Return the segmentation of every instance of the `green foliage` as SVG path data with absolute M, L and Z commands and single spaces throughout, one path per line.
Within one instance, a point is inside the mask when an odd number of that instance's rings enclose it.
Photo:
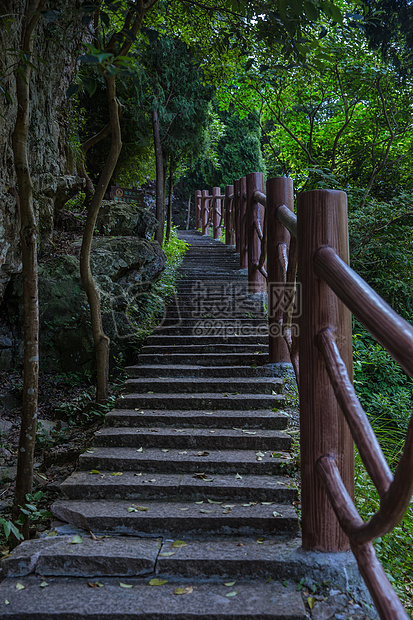
M 402 193 L 389 203 L 370 198 L 361 208 L 359 203 L 360 193 L 349 191 L 349 216 L 350 250 L 352 267 L 401 315 L 408 320 L 412 321 L 413 317 L 413 204 L 413 195 L 409 193 Z
M 23 540 L 24 538 L 22 534 L 21 534 L 16 526 L 13 522 L 2 517 L 0 517 L 0 526 L 2 527 L 5 540 L 8 541 L 12 537 L 18 540 Z
M 401 599 L 408 613 L 413 617 L 413 548 L 411 542 L 413 538 L 413 508 L 411 504 L 402 522 L 386 535 L 373 542 L 378 558 L 382 564 L 392 585 Z M 369 520 L 380 508 L 380 498 L 363 465 L 357 452 L 355 466 L 355 487 L 356 505 L 360 514 L 365 521 Z M 384 448 L 385 455 L 390 462 L 392 458 L 392 452 L 388 453 Z
M 20 506 L 20 515 L 17 521 L 18 525 L 23 525 L 26 521 L 33 522 L 37 522 L 42 521 L 49 518 L 53 516 L 51 512 L 46 509 L 39 506 L 43 499 L 44 495 L 42 491 L 38 491 L 32 495 L 30 494 L 26 494 L 26 502 L 24 506 Z
M 413 410 L 413 380 L 405 374 L 397 362 L 358 324 L 353 337 L 354 367 L 354 384 L 361 403 L 369 417 L 377 433 L 386 441 L 398 436 L 398 444 L 392 446 L 396 453 L 401 440 L 404 436 Z

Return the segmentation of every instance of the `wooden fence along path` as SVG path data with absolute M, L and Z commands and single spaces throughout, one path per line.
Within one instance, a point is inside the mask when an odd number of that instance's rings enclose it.
M 262 173 L 252 173 L 226 187 L 224 196 L 217 187 L 211 192 L 197 191 L 195 196 L 196 224 L 205 235 L 212 223 L 214 239 L 220 236 L 220 223 L 224 221 L 225 243 L 235 245 L 240 253 L 240 267 L 247 267 L 251 292 L 265 292 L 268 286 L 269 340 L 269 362 L 292 362 L 299 386 L 301 427 L 302 543 L 304 550 L 337 552 L 351 548 L 381 618 L 391 620 L 408 618 L 376 555 L 371 541 L 385 534 L 400 522 L 409 506 L 413 488 L 413 420 L 409 424 L 403 454 L 393 477 L 352 385 L 352 347 L 351 312 L 401 366 L 408 375 L 413 376 L 413 327 L 402 318 L 349 266 L 347 210 L 346 192 L 330 190 L 313 190 L 298 195 L 296 216 L 294 210 L 292 180 L 284 177 L 268 179 L 265 191 Z M 354 504 L 354 440 L 364 464 L 380 496 L 380 509 L 367 523 L 363 522 Z M 291 293 L 296 287 L 297 293 L 295 309 Z

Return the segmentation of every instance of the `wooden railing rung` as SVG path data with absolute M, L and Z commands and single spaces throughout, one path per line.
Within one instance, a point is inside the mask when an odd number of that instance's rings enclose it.
M 342 261 L 333 249 L 328 246 L 322 246 L 314 255 L 314 267 L 316 272 L 329 286 L 363 324 L 380 344 L 384 347 L 409 375 L 413 377 L 413 327 L 392 309 L 358 274 Z
M 393 480 L 393 476 L 383 454 L 379 443 L 371 427 L 366 414 L 361 406 L 348 375 L 347 369 L 341 357 L 331 330 L 327 328 L 318 334 L 318 345 L 324 357 L 328 374 L 338 402 L 350 428 L 353 438 L 356 443 L 365 466 L 381 497 L 385 496 Z
M 285 205 L 279 205 L 276 211 L 276 216 L 287 229 L 294 237 L 297 237 L 297 216 Z

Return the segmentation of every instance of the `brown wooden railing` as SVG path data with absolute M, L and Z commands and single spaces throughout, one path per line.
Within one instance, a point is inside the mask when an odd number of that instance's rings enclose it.
M 197 191 L 195 199 L 196 227 L 207 235 L 209 221 L 224 223 L 226 244 L 235 245 L 240 254 L 240 268 L 248 268 L 249 291 L 254 294 L 268 293 L 269 325 L 269 363 L 292 363 L 299 387 L 300 407 L 302 545 L 307 551 L 338 552 L 351 548 L 381 618 L 387 620 L 404 620 L 409 618 L 377 558 L 371 541 L 391 530 L 403 517 L 409 505 L 413 489 L 413 416 L 408 428 L 403 454 L 393 476 L 353 387 L 351 314 L 352 312 L 408 374 L 413 378 L 413 327 L 402 318 L 349 266 L 347 210 L 347 198 L 344 192 L 332 190 L 314 190 L 297 195 L 297 215 L 294 215 L 293 180 L 283 177 L 268 179 L 265 193 L 262 173 L 252 173 L 227 187 L 223 196 L 216 187 L 211 196 L 208 191 Z M 354 439 L 365 467 L 380 496 L 380 509 L 367 523 L 363 521 L 354 504 Z M 222 207 L 224 212 L 220 219 L 213 213 Z M 296 285 L 299 289 L 299 304 L 295 293 Z M 214 225 L 214 239 L 220 237 Z

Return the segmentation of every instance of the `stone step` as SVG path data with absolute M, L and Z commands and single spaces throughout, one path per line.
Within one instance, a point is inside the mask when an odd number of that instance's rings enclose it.
M 173 393 L 174 391 L 180 394 L 185 393 L 228 393 L 239 394 L 243 393 L 254 394 L 267 394 L 280 393 L 283 386 L 283 381 L 279 378 L 259 377 L 251 378 L 241 377 L 224 378 L 194 377 L 175 377 L 171 378 L 165 377 L 157 378 L 134 378 L 128 379 L 125 383 L 126 392 L 145 393 Z
M 190 409 L 235 409 L 237 410 L 271 408 L 282 409 L 285 405 L 285 400 L 284 396 L 278 394 L 274 395 L 238 394 L 226 393 L 228 395 L 211 393 L 189 394 L 182 393 L 164 394 L 155 394 L 132 393 L 121 396 L 117 401 L 116 407 L 120 408 L 135 409 L 177 409 L 181 408 Z
M 247 320 L 243 323 L 236 321 L 231 322 L 223 321 L 218 321 L 214 322 L 210 321 L 196 320 L 192 321 L 182 320 L 180 325 L 166 323 L 166 318 L 163 324 L 154 329 L 153 336 L 172 336 L 176 335 L 181 336 L 208 336 L 224 338 L 235 336 L 249 337 L 253 336 L 259 339 L 268 339 L 268 327 L 267 323 L 261 322 L 252 322 Z
M 233 450 L 196 450 L 199 454 L 188 460 L 188 450 L 150 448 L 141 450 L 133 448 L 118 448 L 94 447 L 81 454 L 79 458 L 80 469 L 89 470 L 95 469 L 99 471 L 106 470 L 114 472 L 132 471 L 138 473 L 142 472 L 157 473 L 189 473 L 204 482 L 218 474 L 224 474 L 274 475 L 287 473 L 294 461 L 288 452 L 277 451 Z
M 296 499 L 297 492 L 291 478 L 268 476 L 244 475 L 237 478 L 233 475 L 222 475 L 214 476 L 212 482 L 205 481 L 190 474 L 173 473 L 169 474 L 157 474 L 141 472 L 124 472 L 120 475 L 111 475 L 115 472 L 102 471 L 98 474 L 87 471 L 76 471 L 59 486 L 64 496 L 69 499 L 148 500 L 200 501 L 204 501 L 204 508 L 210 507 L 208 500 L 221 501 L 225 504 L 233 500 L 247 502 L 251 501 L 280 503 L 291 502 Z
M 268 364 L 268 354 L 264 353 L 243 354 L 239 353 L 203 353 L 202 355 L 194 352 L 185 354 L 177 353 L 171 353 L 167 355 L 157 354 L 140 353 L 138 359 L 139 365 L 163 364 L 172 365 L 182 364 L 186 365 L 197 366 L 250 366 L 254 367 L 261 366 Z
M 252 330 L 254 328 L 265 334 L 264 327 L 268 328 L 268 320 L 262 316 L 249 317 L 244 315 L 244 313 L 239 313 L 231 318 L 223 317 L 221 318 L 200 316 L 191 312 L 184 312 L 175 311 L 167 311 L 163 318 L 159 326 L 155 328 L 154 333 L 167 327 L 173 327 L 173 326 L 190 329 L 198 328 L 216 330 L 226 328 L 230 331 L 227 332 L 231 334 L 231 329 L 237 329 L 244 331 L 249 328 Z
M 3 560 L 1 564 L 3 575 L 7 577 L 19 577 L 34 573 L 44 577 L 69 576 L 78 577 L 111 576 L 134 577 L 148 575 L 155 571 L 157 558 L 162 546 L 161 541 L 148 539 L 141 539 L 130 537 L 102 537 L 96 540 L 87 533 L 80 533 L 80 542 L 72 542 L 79 540 L 75 534 L 64 536 L 56 536 L 26 541 L 19 545 L 11 555 Z
M 158 427 L 153 428 L 105 427 L 95 433 L 94 445 L 101 447 L 171 448 L 175 449 L 188 450 L 190 457 L 190 452 L 196 450 L 219 450 L 223 449 L 242 450 L 259 450 L 288 451 L 291 446 L 291 437 L 279 430 L 214 429 L 214 433 L 207 429 L 179 428 Z
M 175 589 L 189 585 L 178 579 L 170 580 L 160 587 L 151 587 L 148 579 L 127 579 L 132 588 L 121 587 L 119 579 L 105 578 L 97 580 L 104 587 L 90 587 L 88 579 L 62 578 L 50 581 L 48 587 L 39 588 L 42 581 L 41 577 L 29 576 L 21 579 L 11 578 L 4 580 L 0 585 L 0 599 L 9 601 L 8 605 L 2 605 L 2 619 L 7 620 L 21 620 L 29 618 L 35 620 L 140 620 L 209 620 L 303 620 L 307 617 L 301 596 L 295 585 L 284 585 L 280 582 L 252 581 L 238 582 L 235 589 L 226 587 L 221 583 L 193 583 L 191 595 L 175 596 Z M 238 592 L 231 599 L 225 596 L 232 591 Z M 17 590 L 16 583 L 21 583 L 25 589 Z
M 127 410 L 115 409 L 108 413 L 105 418 L 106 426 L 121 427 L 135 426 L 146 427 L 170 426 L 183 428 L 187 427 L 194 428 L 205 427 L 209 430 L 213 428 L 234 428 L 253 429 L 266 428 L 276 430 L 284 430 L 288 424 L 289 416 L 283 411 L 274 412 L 266 410 L 242 411 L 220 410 L 209 411 L 205 410 L 154 410 Z
M 223 378 L 244 377 L 248 378 L 263 377 L 268 377 L 270 378 L 274 376 L 274 370 L 271 366 L 267 367 L 263 366 L 258 367 L 242 366 L 222 366 L 224 367 L 212 366 L 204 367 L 200 366 L 178 365 L 156 365 L 137 365 L 126 367 L 126 373 L 131 378 L 141 378 L 146 377 L 150 378 L 161 377 L 198 377 L 202 378 L 215 377 Z
M 288 504 L 256 505 L 246 505 L 230 500 L 231 509 L 218 504 L 198 505 L 193 502 L 181 502 L 146 500 L 138 504 L 122 500 L 113 501 L 105 500 L 96 500 L 92 502 L 85 500 L 69 500 L 59 499 L 51 507 L 53 514 L 59 519 L 96 534 L 138 535 L 155 537 L 162 536 L 194 536 L 226 534 L 259 535 L 286 532 L 296 532 L 298 528 L 298 519 L 294 508 Z
M 188 335 L 177 335 L 157 334 L 149 336 L 145 341 L 146 344 L 144 348 L 148 346 L 175 347 L 173 348 L 189 345 L 195 346 L 199 349 L 206 345 L 215 347 L 225 345 L 240 345 L 244 346 L 247 345 L 254 346 L 255 350 L 259 349 L 263 345 L 268 345 L 268 336 L 257 333 L 250 335 L 244 335 L 240 334 L 228 335 L 224 338 L 220 335 L 208 334 L 209 328 L 204 328 L 200 325 L 193 329 L 193 333 Z
M 195 354 L 202 359 L 205 354 L 214 354 L 243 355 L 263 354 L 268 352 L 268 345 L 263 343 L 250 345 L 236 344 L 235 345 L 216 342 L 216 344 L 190 345 L 163 346 L 157 345 L 152 346 L 148 345 L 143 346 L 141 350 L 142 354 L 163 355 L 171 355 L 179 353 L 193 355 Z

